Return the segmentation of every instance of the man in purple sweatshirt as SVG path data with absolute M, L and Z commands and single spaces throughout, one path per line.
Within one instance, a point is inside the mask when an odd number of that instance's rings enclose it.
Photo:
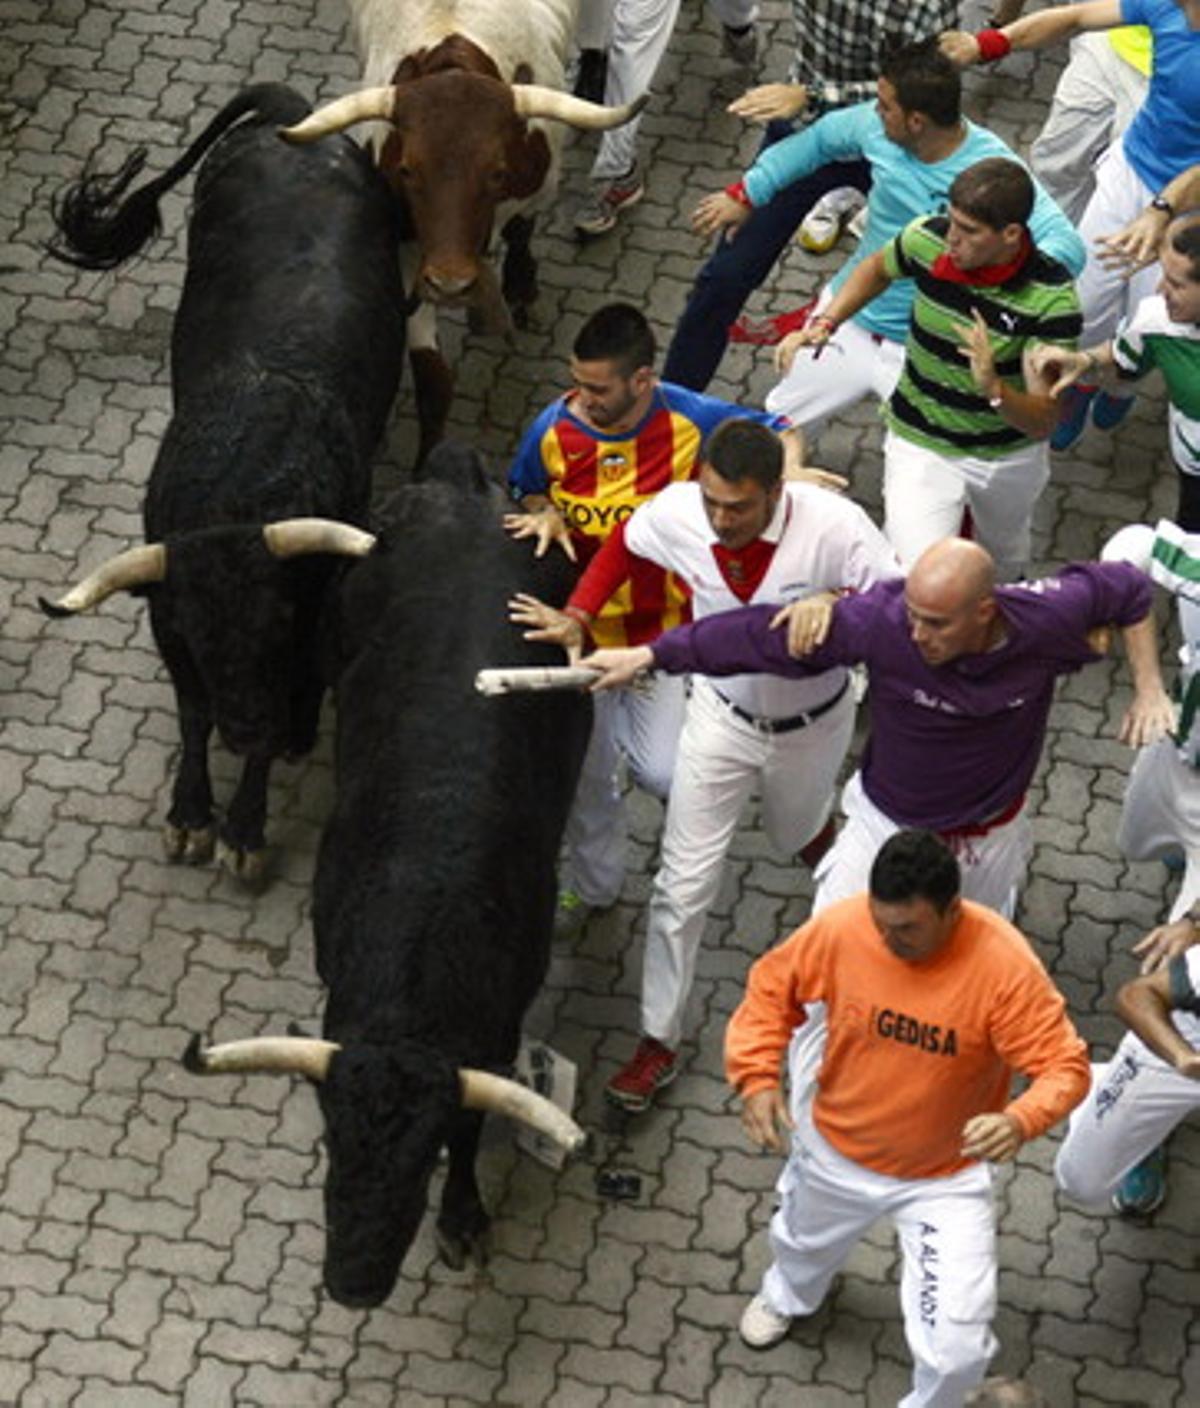
M 882 842 L 901 827 L 926 828 L 946 838 L 961 862 L 964 895 L 1011 917 L 1032 845 L 1024 798 L 1040 757 L 1056 678 L 1101 658 L 1091 634 L 1113 625 L 1121 627 L 1136 691 L 1119 736 L 1136 748 L 1169 730 L 1174 718 L 1159 672 L 1150 579 L 1126 563 L 1079 563 L 1041 580 L 997 587 L 991 557 L 977 544 L 951 537 L 929 547 L 903 581 L 886 582 L 836 601 L 823 642 L 801 659 L 788 648 L 794 608 L 753 607 L 712 616 L 661 635 L 652 645 L 596 652 L 582 662 L 600 671 L 595 690 L 626 684 L 646 669 L 719 676 L 751 671 L 798 676 L 862 662 L 868 668 L 871 729 L 859 772 L 848 780 L 841 799 L 847 822 L 817 871 L 814 910 L 866 889 L 870 865 Z

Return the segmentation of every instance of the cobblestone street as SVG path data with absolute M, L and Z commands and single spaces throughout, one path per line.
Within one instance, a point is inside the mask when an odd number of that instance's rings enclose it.
M 494 1219 L 492 1260 L 474 1274 L 446 1270 L 426 1224 L 389 1302 L 373 1312 L 342 1309 L 321 1290 L 323 1157 L 317 1103 L 307 1083 L 263 1076 L 199 1080 L 179 1060 L 193 1032 L 219 1039 L 321 1025 L 308 912 L 313 856 L 333 790 L 329 717 L 313 757 L 275 770 L 270 799 L 271 886 L 253 897 L 215 867 L 168 866 L 160 839 L 178 746 L 174 702 L 141 602 L 122 593 L 75 620 L 47 621 L 37 603 L 141 537 L 141 493 L 169 413 L 167 339 L 182 277 L 190 179 L 163 201 L 164 233 L 143 256 L 111 274 L 77 272 L 46 257 L 52 198 L 98 147 L 109 170 L 141 143 L 158 173 L 244 82 L 284 80 L 315 100 L 342 95 L 359 79 L 341 0 L 0 0 L 0 819 L 0 1404 L 44 1408 L 297 1408 L 301 1405 L 592 1408 L 700 1404 L 715 1408 L 892 1408 L 910 1384 L 891 1232 L 879 1227 L 855 1252 L 825 1308 L 767 1353 L 746 1349 L 735 1327 L 763 1271 L 777 1160 L 750 1151 L 721 1073 L 721 1036 L 751 960 L 808 914 L 810 876 L 772 851 L 754 813 L 740 829 L 700 962 L 683 1073 L 652 1112 L 617 1130 L 608 1123 L 601 1088 L 637 1040 L 640 943 L 662 809 L 634 794 L 635 856 L 621 902 L 556 954 L 526 1028 L 579 1064 L 581 1121 L 596 1134 L 594 1153 L 555 1175 L 515 1149 L 507 1125 L 489 1126 L 481 1176 Z M 1057 1407 L 1183 1408 L 1200 1403 L 1199 1269 L 1200 1134 L 1194 1121 L 1172 1139 L 1169 1201 L 1148 1225 L 1078 1213 L 1054 1196 L 1054 1136 L 1030 1145 L 999 1179 L 1001 1267 L 996 1372 L 1028 1375 Z M 453 431 L 484 448 L 500 475 L 525 423 L 565 382 L 567 348 L 583 316 L 615 296 L 645 307 L 665 347 L 703 250 L 685 220 L 696 197 L 731 180 L 753 154 L 757 133 L 723 111 L 747 77 L 721 55 L 717 21 L 689 0 L 642 132 L 649 191 L 613 234 L 578 247 L 569 218 L 590 166 L 592 138 L 569 138 L 559 210 L 535 235 L 542 293 L 531 327 L 507 342 L 471 335 L 452 317 L 446 339 L 460 372 Z M 1032 803 L 1037 847 L 1019 917 L 1099 1058 L 1121 1035 L 1112 994 L 1134 970 L 1129 945 L 1167 913 L 1165 868 L 1122 862 L 1113 840 L 1130 753 L 1115 738 L 1130 688 L 1119 656 L 1062 687 Z M 1175 486 L 1158 379 L 1114 436 L 1090 432 L 1055 468 L 1035 523 L 1038 568 L 1093 554 L 1115 526 L 1172 512 Z M 970 74 L 968 110 L 1024 151 L 1043 120 L 1062 54 Z M 875 408 L 863 406 L 829 426 L 813 459 L 850 477 L 856 497 L 879 509 L 881 434 Z M 801 303 L 846 252 L 815 258 L 797 249 L 748 309 L 756 317 Z M 733 347 L 713 392 L 759 404 L 772 380 L 767 351 Z M 407 375 L 376 481 L 381 492 L 402 483 L 416 444 Z M 762 77 L 784 77 L 792 24 L 785 0 L 764 3 Z M 639 1198 L 604 1202 L 593 1185 L 598 1161 L 641 1175 Z M 219 796 L 236 778 L 234 759 L 215 749 Z

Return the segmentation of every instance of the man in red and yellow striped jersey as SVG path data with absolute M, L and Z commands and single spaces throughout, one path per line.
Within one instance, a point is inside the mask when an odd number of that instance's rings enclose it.
M 654 369 L 656 350 L 653 333 L 641 312 L 630 304 L 604 305 L 586 321 L 575 340 L 570 365 L 573 388 L 540 413 L 525 434 L 510 469 L 508 486 L 521 511 L 507 516 L 506 527 L 517 537 L 536 536 L 540 555 L 555 541 L 574 559 L 586 564 L 616 526 L 670 483 L 692 479 L 698 473 L 700 448 L 708 432 L 730 416 L 755 419 L 784 432 L 787 420 L 659 381 Z M 567 831 L 570 874 L 561 902 L 581 920 L 591 908 L 609 907 L 620 895 L 625 869 L 625 829 L 617 778 L 620 753 L 625 753 L 634 781 L 662 799 L 668 791 L 683 714 L 683 681 L 662 677 L 644 691 L 598 696 L 592 739 Z M 639 560 L 635 571 L 590 626 L 597 645 L 640 645 L 689 618 L 687 589 L 677 577 L 652 563 Z M 784 435 L 791 464 L 800 464 L 799 436 L 795 431 Z

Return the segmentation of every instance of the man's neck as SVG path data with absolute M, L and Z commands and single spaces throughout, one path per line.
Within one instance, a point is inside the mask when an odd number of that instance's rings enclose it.
M 949 158 L 962 144 L 966 138 L 967 131 L 965 121 L 961 121 L 948 127 L 930 126 L 923 131 L 914 146 L 913 153 L 924 164 L 935 164 Z

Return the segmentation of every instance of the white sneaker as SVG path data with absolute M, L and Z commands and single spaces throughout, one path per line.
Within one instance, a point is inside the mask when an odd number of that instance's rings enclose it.
M 791 1325 L 791 1317 L 780 1314 L 773 1309 L 761 1291 L 748 1304 L 741 1318 L 739 1332 L 743 1342 L 751 1348 L 766 1349 L 776 1344 L 786 1337 Z
M 805 217 L 799 231 L 798 240 L 802 247 L 814 253 L 825 253 L 835 245 L 844 228 L 865 204 L 865 196 L 854 187 L 843 187 L 829 191 L 816 202 Z

